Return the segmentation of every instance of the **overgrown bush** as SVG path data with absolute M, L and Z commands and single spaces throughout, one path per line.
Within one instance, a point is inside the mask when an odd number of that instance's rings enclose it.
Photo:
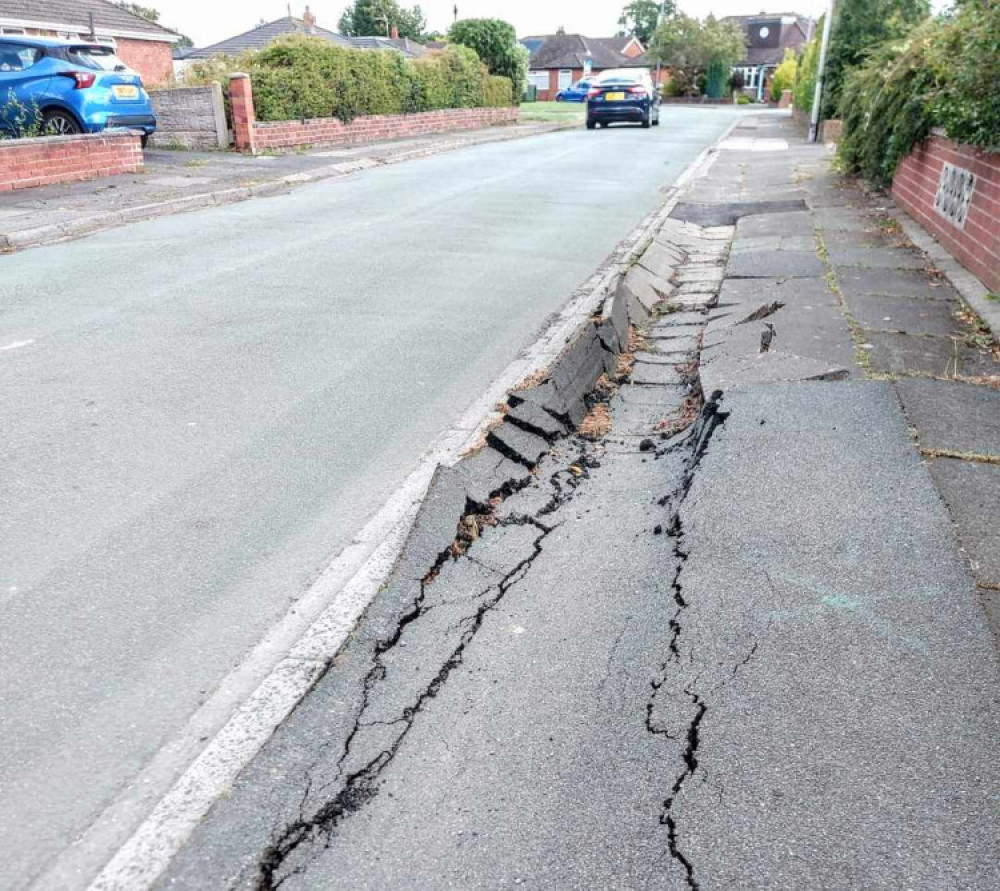
M 792 49 L 786 49 L 783 60 L 773 73 L 771 84 L 771 99 L 776 102 L 780 100 L 783 91 L 793 89 L 795 84 L 798 65 L 796 54 Z
M 798 63 L 795 82 L 793 88 L 793 104 L 795 108 L 808 113 L 812 107 L 815 92 L 820 45 L 821 19 L 817 26 L 817 36 L 808 42 Z
M 474 49 L 491 74 L 509 78 L 513 84 L 513 95 L 519 98 L 524 92 L 527 82 L 529 52 L 517 41 L 514 27 L 501 19 L 463 19 L 456 22 L 449 33 L 449 41 Z
M 508 79 L 490 75 L 473 49 L 453 45 L 411 61 L 394 51 L 373 51 L 342 48 L 317 38 L 298 35 L 277 40 L 261 51 L 247 53 L 235 59 L 219 59 L 192 66 L 185 82 L 200 83 L 219 81 L 225 87 L 232 71 L 244 71 L 252 76 L 255 109 L 258 120 L 271 121 L 333 117 L 347 122 L 364 115 L 411 113 L 448 108 L 495 107 L 513 104 L 513 87 Z
M 965 0 L 954 14 L 928 20 L 911 30 L 905 38 L 888 41 L 871 50 L 864 64 L 849 71 L 844 84 L 841 105 L 844 128 L 838 152 L 846 168 L 882 185 L 890 182 L 901 159 L 935 127 L 943 127 L 950 138 L 991 150 L 1000 149 L 1000 98 L 996 89 L 1000 79 L 1000 5 L 988 0 Z

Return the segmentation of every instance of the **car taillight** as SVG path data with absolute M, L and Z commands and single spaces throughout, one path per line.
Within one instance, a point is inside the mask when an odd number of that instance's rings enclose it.
M 597 96 L 601 95 L 602 91 L 600 88 L 594 88 L 590 89 L 588 93 L 588 98 L 593 98 Z
M 86 89 L 92 87 L 96 79 L 96 74 L 91 72 L 73 71 L 67 71 L 58 73 L 75 81 L 75 89 Z
M 646 91 L 644 87 L 640 86 L 634 86 L 629 88 L 628 92 L 635 95 L 642 96 L 646 96 Z

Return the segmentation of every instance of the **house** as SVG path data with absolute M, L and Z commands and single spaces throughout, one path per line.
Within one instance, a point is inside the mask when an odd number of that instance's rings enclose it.
M 733 71 L 741 71 L 744 78 L 744 92 L 759 100 L 767 97 L 772 75 L 783 59 L 787 48 L 800 54 L 813 35 L 816 21 L 795 13 L 760 13 L 756 15 L 723 17 L 722 21 L 738 24 L 746 32 L 747 44 L 746 57 L 733 67 Z
M 376 50 L 392 49 L 401 52 L 406 58 L 416 58 L 429 52 L 428 48 L 405 38 L 400 38 L 394 28 L 391 36 L 349 37 L 323 28 L 318 25 L 315 17 L 307 5 L 301 19 L 290 15 L 271 22 L 263 22 L 248 31 L 209 46 L 188 51 L 178 63 L 178 68 L 182 69 L 195 62 L 223 56 L 235 57 L 245 52 L 263 49 L 279 37 L 300 34 L 316 37 L 345 48 Z
M 180 35 L 105 0 L 0 0 L 0 34 L 42 36 L 76 40 L 92 40 L 113 47 L 122 61 L 141 75 L 146 85 L 157 85 L 169 80 L 173 71 L 172 50 Z
M 537 88 L 539 101 L 554 100 L 559 90 L 565 89 L 581 78 L 606 70 L 635 67 L 654 68 L 654 64 L 647 58 L 645 48 L 637 38 L 630 36 L 603 38 L 590 38 L 575 34 L 558 33 L 553 35 L 524 37 L 521 42 L 531 54 L 529 64 L 529 83 Z

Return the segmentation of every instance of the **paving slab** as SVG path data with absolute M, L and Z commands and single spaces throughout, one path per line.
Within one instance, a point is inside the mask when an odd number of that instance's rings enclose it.
M 893 297 L 877 295 L 855 295 L 847 300 L 852 314 L 864 328 L 879 331 L 895 331 L 913 335 L 928 334 L 946 336 L 955 332 L 959 325 L 952 313 L 958 309 L 958 304 L 947 301 L 919 300 L 906 297 Z
M 860 294 L 871 294 L 907 297 L 932 300 L 957 300 L 958 294 L 948 283 L 929 280 L 925 274 L 917 270 L 895 269 L 865 269 L 850 267 L 841 267 L 836 273 L 841 290 L 848 302 L 851 298 Z
M 533 402 L 526 401 L 509 409 L 507 415 L 507 419 L 526 427 L 532 432 L 545 438 L 550 441 L 568 432 L 566 427 L 551 414 Z
M 915 250 L 903 248 L 896 249 L 872 247 L 828 247 L 828 259 L 835 269 L 841 267 L 883 268 L 892 269 L 904 268 L 921 269 L 928 263 L 921 253 Z
M 887 333 L 867 332 L 864 339 L 871 347 L 868 353 L 870 363 L 874 371 L 892 374 L 919 374 L 939 377 L 974 376 L 997 374 L 996 365 L 988 355 L 951 338 L 931 336 L 911 336 Z
M 895 385 L 908 420 L 918 431 L 921 445 L 928 448 L 948 450 L 1000 458 L 1000 390 L 957 381 L 943 381 L 916 378 L 900 380 Z M 1000 541 L 1000 526 L 996 526 L 996 534 Z
M 536 435 L 510 423 L 504 423 L 489 432 L 487 440 L 490 445 L 516 462 L 528 465 L 535 465 L 550 448 L 550 443 L 543 437 Z
M 641 363 L 637 362 L 634 367 L 629 379 L 633 385 L 650 385 L 654 386 L 671 385 L 678 385 L 684 383 L 684 377 L 673 364 L 649 363 Z
M 820 360 L 772 349 L 769 353 L 724 355 L 702 365 L 700 372 L 703 391 L 709 393 L 719 390 L 726 392 L 742 387 L 803 381 L 837 381 L 847 379 L 850 370 L 842 366 Z
M 831 231 L 866 231 L 874 225 L 853 208 L 841 207 L 818 207 L 813 212 L 816 228 L 822 232 Z
M 726 268 L 726 277 L 739 278 L 817 278 L 824 274 L 825 268 L 822 262 L 812 249 L 808 251 L 786 251 L 739 253 L 731 255 Z
M 720 290 L 719 295 L 720 308 L 733 303 L 739 304 L 750 302 L 757 304 L 777 301 L 790 305 L 794 303 L 809 305 L 823 303 L 836 305 L 836 298 L 824 278 L 801 278 L 789 279 L 767 278 L 754 279 L 727 279 Z
M 812 217 L 808 211 L 762 214 L 741 217 L 736 226 L 737 237 L 776 236 L 788 235 L 793 236 L 809 235 L 813 230 Z
M 815 252 L 817 246 L 815 238 L 812 234 L 804 235 L 769 236 L 751 237 L 737 236 L 731 244 L 730 254 L 778 251 L 798 251 Z
M 971 562 L 973 573 L 979 582 L 995 586 L 1000 585 L 1000 535 L 996 534 L 1000 526 L 1000 466 L 954 459 L 941 458 L 931 461 L 930 469 L 955 522 L 960 540 Z

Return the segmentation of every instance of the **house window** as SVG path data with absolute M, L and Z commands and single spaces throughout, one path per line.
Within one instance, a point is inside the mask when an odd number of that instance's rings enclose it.
M 749 89 L 756 89 L 758 85 L 759 68 L 755 67 L 745 67 L 741 69 L 744 80 L 744 88 Z
M 566 69 L 559 70 L 558 86 L 560 90 L 568 89 L 572 84 L 572 77 L 573 73 L 572 70 Z
M 549 74 L 548 70 L 531 70 L 529 73 L 529 83 L 539 90 L 547 90 L 549 87 Z
M 25 28 L 4 27 L 6 28 L 0 28 L 0 34 L 5 35 L 25 35 L 26 33 Z

